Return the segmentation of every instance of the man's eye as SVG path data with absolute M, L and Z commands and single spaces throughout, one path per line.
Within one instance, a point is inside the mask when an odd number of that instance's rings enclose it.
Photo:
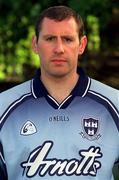
M 48 37 L 47 36 L 46 41 L 53 41 L 54 39 L 54 37 Z
M 69 43 L 73 41 L 71 38 L 64 38 L 64 41 Z

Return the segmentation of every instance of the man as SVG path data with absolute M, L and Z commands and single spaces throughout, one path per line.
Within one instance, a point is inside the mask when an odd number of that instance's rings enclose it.
M 35 53 L 37 53 L 40 58 L 40 69 L 32 80 L 24 83 L 4 92 L 0 96 L 0 144 L 0 180 L 26 180 L 30 179 L 37 180 L 41 178 L 45 180 L 79 180 L 113 180 L 112 169 L 113 165 L 119 160 L 119 92 L 116 90 L 86 76 L 82 69 L 78 67 L 78 57 L 82 55 L 85 49 L 88 40 L 84 34 L 84 29 L 82 19 L 70 8 L 63 6 L 56 6 L 46 9 L 40 16 L 36 28 L 36 36 L 33 37 L 32 46 Z

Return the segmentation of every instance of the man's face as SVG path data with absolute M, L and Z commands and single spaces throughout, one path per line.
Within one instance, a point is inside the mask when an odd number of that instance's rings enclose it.
M 35 48 L 35 52 L 39 55 L 41 63 L 41 71 L 42 75 L 46 75 L 56 77 L 63 77 L 71 74 L 76 73 L 78 58 L 78 56 L 82 54 L 85 48 L 86 44 L 82 43 L 82 40 L 79 40 L 77 24 L 73 18 L 62 20 L 64 21 L 55 21 L 48 18 L 44 18 L 38 40 L 34 39 L 33 46 L 37 46 Z

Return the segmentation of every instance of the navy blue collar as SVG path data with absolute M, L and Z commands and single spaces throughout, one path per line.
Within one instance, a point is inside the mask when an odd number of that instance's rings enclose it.
M 76 96 L 83 96 L 81 97 L 85 96 L 89 88 L 90 84 L 90 80 L 85 74 L 82 68 L 77 68 L 77 73 L 80 75 L 76 85 L 73 90 L 72 89 L 71 95 Z M 35 97 L 38 98 L 49 95 L 48 91 L 47 90 L 40 79 L 40 69 L 38 69 L 36 75 L 33 80 L 32 89 L 32 91 Z

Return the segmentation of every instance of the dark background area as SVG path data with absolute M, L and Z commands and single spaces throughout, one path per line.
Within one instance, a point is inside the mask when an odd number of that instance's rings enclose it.
M 50 6 L 59 5 L 66 5 L 76 10 L 83 18 L 85 24 L 86 34 L 88 38 L 88 46 L 84 55 L 80 60 L 80 64 L 85 70 L 89 76 L 98 80 L 115 88 L 119 89 L 119 0 L 88 0 L 45 0 L 41 1 L 37 0 L 32 0 L 28 1 L 20 0 L 15 1 L 13 0 L 0 0 L 0 92 L 1 92 L 10 88 L 29 79 L 33 76 L 36 70 L 39 66 L 39 61 L 33 53 L 31 49 L 31 39 L 34 32 L 34 27 L 38 14 L 44 9 Z M 116 180 L 119 180 L 119 177 L 117 168 L 116 166 L 115 175 Z
M 76 10 L 83 18 L 85 24 L 86 34 L 88 38 L 88 46 L 85 54 L 80 61 L 80 65 L 84 68 L 88 75 L 109 85 L 115 88 L 119 89 L 119 0 L 89 0 L 91 1 L 83 0 L 46 0 L 42 1 L 34 0 L 28 1 L 27 3 L 23 0 L 16 0 L 18 1 L 11 0 L 3 1 L 5 0 L 0 0 L 0 92 L 29 79 L 33 76 L 37 67 L 39 67 L 39 61 L 31 49 L 31 38 L 34 33 L 34 26 L 36 22 L 37 17 L 43 9 L 50 6 L 59 5 L 66 5 Z

